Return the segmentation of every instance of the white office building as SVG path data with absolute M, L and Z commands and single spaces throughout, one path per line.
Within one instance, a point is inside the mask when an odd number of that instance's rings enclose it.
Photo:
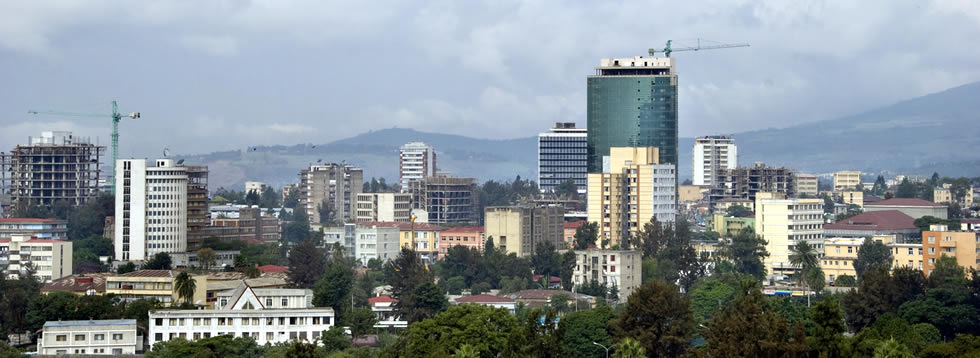
M 143 353 L 143 338 L 137 329 L 137 323 L 135 319 L 120 319 L 118 320 L 90 320 L 68 321 L 47 321 L 43 326 L 41 336 L 37 338 L 37 353 L 43 355 L 117 355 Z
M 34 276 L 42 282 L 48 282 L 72 275 L 73 263 L 73 243 L 69 241 L 36 238 L 26 235 L 14 235 L 9 238 L 0 240 L 0 269 L 10 279 L 15 279 L 28 270 L 29 264 L 34 271 Z
M 377 258 L 383 261 L 392 260 L 398 256 L 400 251 L 399 240 L 400 230 L 398 226 L 384 225 L 380 222 L 363 222 L 355 224 L 346 224 L 342 226 L 324 228 L 324 242 L 328 244 L 340 244 L 344 246 L 348 255 L 360 260 L 365 266 L 369 260 Z
M 308 289 L 253 289 L 244 283 L 235 290 L 219 293 L 214 310 L 162 310 L 149 313 L 149 344 L 180 338 L 190 340 L 196 340 L 225 335 L 236 337 L 251 337 L 260 345 L 281 343 L 297 340 L 315 344 L 323 331 L 329 330 L 334 324 L 334 311 L 330 308 L 312 308 L 312 291 Z
M 436 160 L 436 153 L 432 147 L 423 142 L 410 142 L 400 147 L 399 163 L 400 183 L 402 190 L 407 190 L 409 182 L 417 181 L 421 181 L 428 176 L 435 176 L 437 171 Z
M 577 128 L 573 122 L 559 122 L 549 132 L 539 133 L 538 138 L 538 184 L 541 191 L 546 192 L 554 190 L 563 182 L 569 179 L 573 180 L 579 193 L 585 193 L 587 189 L 587 128 Z
M 145 260 L 158 253 L 164 252 L 169 253 L 187 251 L 187 201 L 188 175 L 185 167 L 177 165 L 170 159 L 160 159 L 155 161 L 153 166 L 148 166 L 146 159 L 119 159 L 116 166 L 117 183 L 115 197 L 115 226 L 114 239 L 115 259 L 129 261 Z
M 693 185 L 701 185 L 710 186 L 714 184 L 714 176 L 718 174 L 721 169 L 733 169 L 737 168 L 737 148 L 732 138 L 727 136 L 707 136 L 696 138 L 693 150 L 693 177 L 692 181 Z
M 592 281 L 596 281 L 610 289 L 615 286 L 619 289 L 619 301 L 624 302 L 634 290 L 640 288 L 642 281 L 642 252 L 630 250 L 610 250 L 590 249 L 575 251 L 576 265 L 573 273 L 572 280 L 575 286 L 585 285 Z

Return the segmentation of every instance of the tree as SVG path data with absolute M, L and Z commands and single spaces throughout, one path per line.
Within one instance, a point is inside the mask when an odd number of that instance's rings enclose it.
M 197 258 L 203 270 L 209 270 L 216 264 L 217 260 L 217 255 L 213 249 L 207 248 L 203 248 L 198 250 L 197 254 Z
M 880 241 L 876 241 L 866 237 L 857 254 L 857 258 L 853 261 L 853 265 L 857 274 L 858 279 L 861 279 L 863 273 L 880 268 L 890 268 L 892 263 L 892 255 L 891 250 Z
M 445 311 L 448 306 L 448 301 L 444 295 L 434 283 L 430 282 L 425 282 L 416 288 L 413 297 L 412 306 L 408 307 L 408 314 L 402 317 L 411 322 L 418 322 L 433 317 L 440 312 Z
M 594 309 L 590 309 L 569 313 L 561 319 L 559 324 L 563 326 L 565 332 L 561 343 L 563 356 L 577 358 L 590 358 L 599 356 L 604 351 L 592 343 L 595 342 L 608 346 L 612 343 L 608 330 L 610 329 L 609 324 L 615 317 L 610 306 L 601 306 Z
M 155 254 L 151 259 L 147 261 L 142 265 L 142 269 L 147 270 L 172 270 L 172 260 L 169 254 L 165 252 Z
M 377 316 L 370 308 L 362 307 L 363 308 L 358 308 L 353 311 L 350 316 L 349 323 L 352 337 L 355 340 L 371 332 L 374 329 L 374 325 L 378 322 Z
M 418 306 L 416 299 L 417 289 L 427 283 L 432 284 L 432 274 L 426 267 L 417 252 L 405 246 L 397 258 L 386 263 L 384 268 L 385 282 L 392 286 L 392 296 L 398 300 L 393 306 L 398 315 L 412 323 L 410 318 L 423 317 L 426 315 L 415 311 Z
M 865 273 L 859 282 L 858 289 L 849 291 L 842 299 L 842 307 L 846 315 L 846 320 L 849 326 L 856 332 L 872 324 L 875 319 L 888 312 L 896 312 L 897 306 L 892 295 L 896 295 L 895 288 L 887 269 L 879 268 Z
M 819 262 L 816 251 L 804 240 L 799 240 L 796 245 L 793 245 L 792 252 L 789 256 L 790 263 L 795 267 L 800 268 L 800 272 L 798 278 L 798 282 L 808 288 L 810 283 L 807 279 L 811 274 L 812 271 L 819 270 Z M 809 291 L 807 295 L 809 303 Z
M 569 197 L 577 196 L 578 192 L 577 187 L 575 183 L 573 178 L 568 178 L 563 181 L 555 188 L 555 192 L 557 195 Z
M 939 224 L 944 225 L 948 225 L 953 224 L 953 221 L 939 218 L 931 216 L 924 216 L 914 220 L 914 225 L 918 227 L 922 231 L 929 231 L 931 225 Z M 959 222 L 955 221 L 956 225 L 950 225 L 954 228 L 958 226 Z
M 893 338 L 891 338 L 886 341 L 881 343 L 874 351 L 874 358 L 915 358 L 915 355 L 904 345 L 900 343 Z
M 197 286 L 194 278 L 186 272 L 182 272 L 174 278 L 173 290 L 175 294 L 184 301 L 185 304 L 192 304 Z
M 571 292 L 573 284 L 572 279 L 576 265 L 576 257 L 575 252 L 571 250 L 567 250 L 561 257 L 561 265 L 559 275 L 563 289 Z
M 764 357 L 787 356 L 803 356 L 808 350 L 802 323 L 797 323 L 791 328 L 789 322 L 779 315 L 769 311 L 767 302 L 757 282 L 747 280 L 741 282 L 735 299 L 722 310 L 720 314 L 708 322 L 704 334 L 708 344 L 708 354 L 713 357 Z
M 823 207 L 825 214 L 833 214 L 835 211 L 835 203 L 833 199 L 826 193 L 823 194 L 823 199 L 824 203 Z
M 561 261 L 562 257 L 558 254 L 554 245 L 550 242 L 546 242 L 540 245 L 537 245 L 531 259 L 535 274 L 542 275 L 546 278 L 549 278 L 550 276 L 559 275 L 561 270 Z
M 628 337 L 636 339 L 642 343 L 648 354 L 657 357 L 679 357 L 686 351 L 693 333 L 695 324 L 691 309 L 690 301 L 680 293 L 677 286 L 660 281 L 655 281 L 642 286 L 631 294 L 623 311 L 615 324 L 616 335 L 623 338 Z
M 307 240 L 295 245 L 289 250 L 288 263 L 289 270 L 288 275 L 289 280 L 294 286 L 302 288 L 311 288 L 319 279 L 324 274 L 325 260 L 325 255 L 322 249 L 318 248 L 312 240 Z
M 352 290 L 354 281 L 354 274 L 352 269 L 335 256 L 330 262 L 326 264 L 326 268 L 320 279 L 315 282 L 314 291 L 313 304 L 317 307 L 329 307 L 333 308 L 338 322 L 343 322 L 352 323 L 346 321 L 347 315 L 350 311 Z
M 302 207 L 298 210 L 294 210 L 290 220 L 285 227 L 284 238 L 290 242 L 298 242 L 305 241 L 311 238 L 312 236 L 309 218 L 306 212 Z
M 329 330 L 323 332 L 320 339 L 324 348 L 327 353 L 346 350 L 352 346 L 351 342 L 345 335 L 344 328 L 338 325 L 332 325 Z
M 399 338 L 399 343 L 391 347 L 393 355 L 411 357 L 449 357 L 456 348 L 465 344 L 473 347 L 483 357 L 503 356 L 508 351 L 510 334 L 519 327 L 517 319 L 506 310 L 501 308 L 493 308 L 480 305 L 468 304 L 452 306 L 449 310 L 437 315 L 432 319 L 421 321 L 410 325 Z
M 317 205 L 317 209 L 319 216 L 319 223 L 325 225 L 340 222 L 334 217 L 335 213 L 335 209 L 333 205 L 325 199 L 321 203 Z
M 117 267 L 117 274 L 123 274 L 131 272 L 136 271 L 136 265 L 132 262 L 127 262 L 123 264 L 122 264 Z
M 872 194 L 877 195 L 883 195 L 887 191 L 888 187 L 883 176 L 879 175 L 876 180 L 872 188 Z
M 233 337 L 229 334 L 192 341 L 180 338 L 155 343 L 151 350 L 146 352 L 146 358 L 194 357 L 263 357 L 263 349 L 250 337 Z
M 259 203 L 260 207 L 267 208 L 271 209 L 279 207 L 281 195 L 275 190 L 271 186 L 267 186 L 262 190 Z
M 84 204 L 76 207 L 72 207 L 66 202 L 58 204 L 66 204 L 55 211 L 63 211 L 62 219 L 68 219 L 68 238 L 73 241 L 83 238 L 90 238 L 94 236 L 100 237 L 104 237 L 105 220 L 106 216 L 113 216 L 115 200 L 113 195 L 103 193 L 89 200 Z M 112 254 L 110 242 L 110 250 L 106 252 L 98 250 L 93 250 L 98 256 L 106 256 Z
M 834 282 L 834 286 L 843 287 L 852 287 L 856 286 L 856 281 L 854 277 L 849 275 L 841 275 L 836 278 Z
M 454 358 L 479 358 L 480 356 L 479 352 L 472 345 L 464 344 L 458 348 L 453 355 Z
M 942 256 L 936 263 L 936 268 L 929 276 L 929 288 L 924 295 L 920 295 L 913 300 L 901 304 L 898 311 L 902 318 L 911 323 L 929 323 L 936 327 L 944 337 L 951 338 L 959 333 L 970 332 L 975 332 L 980 320 L 980 315 L 973 303 L 976 301 L 967 285 L 967 281 L 963 273 L 963 268 L 957 265 L 955 257 Z
M 598 237 L 598 224 L 595 222 L 588 222 L 579 226 L 576 230 L 574 235 L 575 245 L 574 244 L 576 250 L 583 250 L 588 249 L 588 247 L 595 244 Z
M 945 255 L 941 255 L 935 262 L 935 267 L 928 277 L 927 284 L 929 288 L 936 288 L 944 286 L 965 286 L 967 282 L 964 268 L 959 265 L 955 257 Z
M 726 274 L 718 274 L 704 278 L 698 281 L 689 292 L 689 297 L 691 301 L 693 315 L 697 321 L 706 321 L 712 318 L 722 307 L 733 299 L 739 284 L 736 276 L 730 273 Z
M 726 214 L 729 217 L 735 217 L 739 218 L 752 216 L 754 214 L 750 210 L 740 205 L 733 205 L 728 207 Z
M 247 193 L 245 197 L 246 205 L 253 206 L 257 206 L 259 205 L 261 200 L 260 195 L 257 191 L 253 190 Z
M 646 357 L 646 349 L 637 340 L 627 337 L 622 340 L 618 345 L 612 356 L 614 358 L 641 358 Z
M 838 300 L 833 298 L 827 298 L 819 302 L 811 308 L 813 325 L 812 332 L 810 336 L 809 345 L 819 356 L 829 358 L 838 358 L 844 356 L 844 349 L 845 339 L 843 335 L 846 331 L 843 313 L 840 309 Z
M 916 198 L 918 191 L 916 185 L 909 181 L 908 177 L 904 177 L 897 190 L 895 196 L 898 198 Z
M 757 235 L 754 232 L 750 227 L 742 230 L 732 238 L 730 242 L 723 246 L 718 253 L 720 257 L 731 262 L 735 272 L 752 276 L 761 281 L 766 276 L 766 269 L 762 260 L 770 255 L 766 249 L 767 242 Z

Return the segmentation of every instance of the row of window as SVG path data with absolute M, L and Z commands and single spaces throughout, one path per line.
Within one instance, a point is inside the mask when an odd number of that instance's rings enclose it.
M 308 335 L 308 331 L 290 331 L 288 334 L 289 340 L 307 340 Z M 203 338 L 211 338 L 211 332 L 195 332 L 192 334 L 193 340 L 199 340 Z M 242 332 L 237 335 L 240 337 L 250 337 L 255 340 L 259 340 L 260 332 Z M 170 333 L 167 339 L 172 340 L 177 338 L 188 339 L 187 333 Z M 266 341 L 275 341 L 276 332 L 266 332 L 265 337 Z M 313 341 L 318 340 L 322 331 L 314 331 L 309 334 Z M 154 337 L 156 342 L 163 341 L 163 333 L 155 333 Z M 216 336 L 228 335 L 234 337 L 235 332 L 217 332 Z M 286 340 L 287 332 L 283 331 L 278 333 L 282 340 Z
M 312 324 L 312 325 L 331 324 L 333 317 L 326 316 L 324 317 L 283 317 L 249 318 L 219 317 L 214 319 L 218 326 L 260 326 L 264 322 L 264 326 L 292 326 Z M 162 327 L 166 321 L 168 327 L 178 327 L 187 325 L 188 321 L 194 326 L 211 326 L 212 322 L 212 318 L 171 318 L 169 319 L 157 318 L 153 321 L 155 326 Z M 283 298 L 283 308 L 288 304 L 287 299 Z M 267 299 L 267 307 L 272 305 L 271 299 Z M 226 305 L 227 301 L 224 298 L 222 305 Z
M 95 342 L 106 341 L 106 334 L 101 333 L 92 334 L 92 341 Z M 87 334 L 75 334 L 73 338 L 73 342 L 82 342 L 87 340 Z M 55 336 L 55 342 L 67 342 L 68 338 L 68 334 L 59 334 Z M 118 341 L 123 339 L 123 333 L 113 333 L 111 337 L 113 341 Z

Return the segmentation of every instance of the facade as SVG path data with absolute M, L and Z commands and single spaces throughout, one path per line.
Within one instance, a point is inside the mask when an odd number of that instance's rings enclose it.
M 143 352 L 143 338 L 137 328 L 137 321 L 133 319 L 120 319 L 116 320 L 59 321 L 47 321 L 43 326 L 41 335 L 38 339 L 37 354 L 44 355 L 132 355 Z
M 925 264 L 923 270 L 924 274 L 928 276 L 935 268 L 936 261 L 942 256 L 949 256 L 954 257 L 959 265 L 964 267 L 967 271 L 978 268 L 978 245 L 977 241 L 978 233 L 970 231 L 955 231 L 945 225 L 930 225 L 930 231 L 922 231 L 923 260 Z
M 401 146 L 399 153 L 399 162 L 400 184 L 403 188 L 407 188 L 409 182 L 424 180 L 426 177 L 435 176 L 437 172 L 436 157 L 436 153 L 432 147 L 422 142 L 411 142 Z
M 728 217 L 722 212 L 717 212 L 712 215 L 711 225 L 710 226 L 712 231 L 719 233 L 723 237 L 731 237 L 736 236 L 741 230 L 748 229 L 754 231 L 755 223 L 755 217 Z
M 583 128 L 577 128 L 573 122 L 559 122 L 548 132 L 538 134 L 538 184 L 541 191 L 546 192 L 553 191 L 562 183 L 569 179 L 573 180 L 579 193 L 585 193 L 587 186 L 587 130 Z
M 517 305 L 515 300 L 507 297 L 496 296 L 485 294 L 481 294 L 479 295 L 474 295 L 461 297 L 454 300 L 455 304 L 459 305 L 464 304 L 476 304 L 494 308 L 502 308 L 507 310 L 512 315 L 516 313 L 516 307 Z
M 833 282 L 843 275 L 847 275 L 856 279 L 857 275 L 853 263 L 857 258 L 858 253 L 865 239 L 857 238 L 829 238 L 824 241 L 823 257 L 820 258 L 820 265 L 827 281 Z
M 886 210 L 882 211 L 872 211 L 859 214 L 837 222 L 824 225 L 825 236 L 839 238 L 861 238 L 885 235 L 894 235 L 897 242 L 908 242 L 919 241 L 920 230 L 914 223 L 913 218 L 897 210 Z
M 819 183 L 818 176 L 811 174 L 797 174 L 796 177 L 797 190 L 797 194 L 801 196 L 805 195 L 811 197 L 815 197 L 819 195 L 818 187 Z
M 579 227 L 585 224 L 587 222 L 584 220 L 578 220 L 570 222 L 566 221 L 563 226 L 563 235 L 565 246 L 566 244 L 565 248 L 573 248 L 575 244 L 575 234 Z
M 477 211 L 479 207 L 478 197 L 475 193 L 477 188 L 475 178 L 458 178 L 440 175 L 427 177 L 420 181 L 409 182 L 408 188 L 412 196 L 412 208 L 414 212 L 427 214 L 424 220 L 416 220 L 438 225 L 462 223 L 477 223 L 479 219 Z
M 0 239 L 10 239 L 13 235 L 29 236 L 40 239 L 67 240 L 67 220 L 28 218 L 0 218 Z
M 438 259 L 439 253 L 439 245 L 441 234 L 445 229 L 441 226 L 427 223 L 395 222 L 362 222 L 357 224 L 355 230 L 349 234 L 345 233 L 345 236 L 352 235 L 356 238 L 359 234 L 362 228 L 390 228 L 398 231 L 397 233 L 394 250 L 389 244 L 386 249 L 388 254 L 388 258 L 393 259 L 398 255 L 401 248 L 406 247 L 412 248 L 419 253 L 423 261 L 427 263 L 433 263 Z M 353 251 L 358 254 L 359 246 Z M 366 260 L 362 262 L 366 265 Z M 348 223 L 347 227 L 352 226 Z
M 642 276 L 642 252 L 629 250 L 610 250 L 591 249 L 587 250 L 575 250 L 576 264 L 572 279 L 574 285 L 584 285 L 591 281 L 596 280 L 610 288 L 616 286 L 619 290 L 619 300 L 624 301 L 631 295 L 633 291 L 641 286 Z
M 485 212 L 485 224 L 484 229 L 487 240 L 492 238 L 497 249 L 509 253 L 513 253 L 520 257 L 532 256 L 537 247 L 550 243 L 557 249 L 564 246 L 563 234 L 564 212 L 563 208 L 559 206 L 508 206 L 506 207 L 486 207 Z
M 408 193 L 361 193 L 356 196 L 356 221 L 408 222 L 411 218 L 412 195 Z
M 755 203 L 753 200 L 745 199 L 727 198 L 729 199 L 722 199 L 714 202 L 714 208 L 713 212 L 718 213 L 726 213 L 730 207 L 735 206 L 740 206 L 749 210 L 750 211 L 755 212 Z
M 846 191 L 841 191 L 839 195 L 840 195 L 843 204 L 850 205 L 856 205 L 862 208 L 864 207 L 864 195 L 863 191 L 857 191 L 850 190 Z
M 207 237 L 205 230 L 210 225 L 210 210 L 208 200 L 209 196 L 208 185 L 208 176 L 209 172 L 207 166 L 185 166 L 187 177 L 187 192 L 186 201 L 187 213 L 186 217 L 187 223 L 187 249 L 195 251 L 200 249 L 202 241 Z
M 737 154 L 737 149 L 732 138 L 728 136 L 706 136 L 696 138 L 693 150 L 693 177 L 692 181 L 694 185 L 699 185 L 712 186 L 717 172 L 721 169 L 734 169 L 738 167 Z
M 917 243 L 899 243 L 893 242 L 887 245 L 892 249 L 893 263 L 892 270 L 901 267 L 908 267 L 922 270 L 924 269 L 923 256 L 923 246 L 921 242 Z
M 823 222 L 823 199 L 800 199 L 788 198 L 782 193 L 763 193 L 759 192 L 756 197 L 755 233 L 768 242 L 766 249 L 770 255 L 763 261 L 769 274 L 792 274 L 798 269 L 790 263 L 791 246 L 804 239 L 819 251 L 823 246 L 824 235 Z
M 244 185 L 244 191 L 246 195 L 249 193 L 254 192 L 257 194 L 261 195 L 266 188 L 266 184 L 262 182 L 254 181 L 246 181 Z
M 611 245 L 618 245 L 627 240 L 654 217 L 660 222 L 673 223 L 677 215 L 676 184 L 676 167 L 672 164 L 658 164 L 658 147 L 615 147 L 610 149 L 611 154 L 604 159 L 603 173 L 589 173 L 588 208 L 588 221 L 599 223 L 600 240 L 608 240 Z
M 756 193 L 763 192 L 783 193 L 788 197 L 793 197 L 797 195 L 795 170 L 781 167 L 769 167 L 760 162 L 756 162 L 753 167 L 745 167 L 733 169 L 720 169 L 717 174 L 711 192 L 711 202 L 729 198 L 735 198 L 746 199 L 754 201 Z
M 438 246 L 439 252 L 439 258 L 444 257 L 450 248 L 456 246 L 461 246 L 482 252 L 484 247 L 484 227 L 480 226 L 469 226 L 467 227 L 446 227 L 439 237 L 439 242 Z
M 217 218 L 211 219 L 210 225 L 203 229 L 204 237 L 212 237 L 216 238 L 220 241 L 239 241 L 269 243 L 274 243 L 280 240 L 282 231 L 279 219 L 273 216 L 265 214 L 258 208 L 239 208 L 237 217 L 233 218 Z
M 671 58 L 651 58 L 636 57 L 602 59 L 594 75 L 587 78 L 588 173 L 602 172 L 603 157 L 609 155 L 612 147 L 659 147 L 656 163 L 677 165 L 678 149 L 677 75 Z
M 121 300 L 129 302 L 140 299 L 156 299 L 162 303 L 169 304 L 180 300 L 173 288 L 175 279 L 180 272 L 168 270 L 140 270 L 119 275 L 106 276 L 105 293 L 117 295 Z M 196 286 L 192 304 L 202 305 L 206 304 L 207 276 L 201 275 L 192 275 Z
M 146 159 L 119 159 L 116 166 L 118 184 L 115 188 L 115 210 L 114 247 L 116 260 L 138 261 L 147 259 L 158 253 L 183 252 L 187 250 L 188 179 L 187 168 L 176 164 L 170 159 L 160 159 L 155 161 L 154 166 L 148 166 Z
M 860 179 L 861 173 L 860 171 L 838 171 L 833 174 L 833 183 L 835 191 L 852 190 L 857 188 L 861 183 Z
M 972 206 L 974 193 L 973 188 L 968 186 L 965 191 L 963 197 L 958 200 L 953 196 L 955 196 L 952 190 L 952 184 L 946 183 L 940 187 L 934 188 L 933 197 L 933 202 L 941 204 L 951 204 L 955 202 L 958 203 L 961 208 L 968 208 Z
M 355 248 L 352 253 L 354 257 L 361 260 L 362 264 L 366 265 L 371 259 L 378 259 L 384 262 L 395 259 L 399 255 L 400 249 L 400 228 L 396 227 L 372 225 L 357 225 L 354 240 Z
M 709 191 L 707 187 L 695 185 L 679 185 L 678 188 L 678 201 L 685 202 L 696 202 L 700 201 L 704 198 L 706 193 Z
M 27 271 L 29 264 L 35 271 L 35 276 L 42 282 L 48 282 L 72 275 L 73 242 L 69 241 L 46 239 L 39 239 L 23 235 L 14 235 L 9 238 L 0 239 L 0 268 L 4 269 L 3 274 L 12 279 Z
M 188 251 L 186 252 L 176 253 L 170 254 L 172 262 L 172 267 L 179 268 L 189 268 L 194 267 L 203 269 L 202 264 L 198 258 L 198 251 Z M 240 250 L 214 250 L 216 257 L 215 261 L 208 269 L 212 271 L 221 270 L 225 267 L 234 267 L 234 258 L 240 255 Z
M 378 321 L 374 326 L 376 328 L 391 329 L 408 327 L 408 322 L 404 320 L 394 312 L 394 304 L 398 300 L 386 295 L 382 295 L 369 298 L 368 300 L 372 311 L 376 314 Z
M 163 310 L 149 312 L 149 344 L 180 338 L 194 341 L 224 335 L 236 337 L 251 337 L 260 345 L 280 343 L 299 340 L 308 343 L 315 343 L 323 332 L 334 326 L 334 311 L 330 308 L 312 308 L 312 291 L 307 289 L 255 289 L 243 284 L 232 292 L 219 294 L 219 301 L 215 309 L 203 310 Z
M 335 222 L 344 222 L 355 218 L 355 204 L 357 195 L 361 193 L 363 188 L 363 170 L 346 164 L 331 163 L 322 165 L 314 165 L 307 169 L 302 170 L 300 174 L 300 204 L 297 209 L 305 209 L 311 223 L 319 223 L 328 221 Z M 332 214 L 331 218 L 321 218 L 320 206 L 329 207 Z
M 871 212 L 889 210 L 897 210 L 915 219 L 927 216 L 931 216 L 946 220 L 948 213 L 947 206 L 915 198 L 893 198 L 871 203 L 867 203 L 864 208 L 866 212 Z
M 18 145 L 8 153 L 0 152 L 0 193 L 10 196 L 5 206 L 0 212 L 11 214 L 14 208 L 26 208 L 32 206 L 52 206 L 55 202 L 64 201 L 73 206 L 81 205 L 99 194 L 100 159 L 106 148 L 92 143 L 89 138 L 75 136 L 70 132 L 43 131 L 39 137 L 28 137 L 29 145 Z

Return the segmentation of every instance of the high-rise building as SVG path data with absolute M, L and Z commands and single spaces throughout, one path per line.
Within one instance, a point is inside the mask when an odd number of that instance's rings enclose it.
M 573 180 L 579 193 L 585 193 L 587 188 L 587 130 L 583 128 L 576 128 L 575 123 L 567 123 L 559 122 L 548 132 L 538 134 L 538 185 L 542 192 L 547 192 L 555 189 L 562 183 L 569 179 Z
M 930 226 L 930 230 L 922 232 L 923 259 L 925 263 L 923 271 L 928 277 L 936 267 L 936 261 L 942 256 L 949 256 L 955 258 L 958 265 L 968 270 L 978 267 L 978 233 L 971 231 L 956 231 L 961 228 L 951 228 L 946 225 L 935 224 Z
M 408 190 L 412 195 L 412 209 L 427 212 L 427 217 L 424 222 L 438 225 L 452 223 L 475 223 L 479 221 L 476 211 L 479 207 L 478 198 L 475 194 L 476 187 L 475 178 L 460 178 L 445 176 L 430 176 L 421 181 L 409 182 Z
M 711 202 L 716 202 L 723 199 L 743 199 L 754 200 L 757 192 L 774 192 L 783 193 L 790 197 L 795 197 L 797 192 L 796 185 L 796 175 L 795 170 L 781 167 L 769 167 L 760 162 L 756 162 L 753 167 L 743 167 L 732 169 L 722 169 L 717 172 L 713 184 L 710 195 Z
M 816 197 L 818 194 L 818 179 L 817 175 L 809 174 L 797 174 L 796 177 L 797 195 L 806 195 L 812 197 Z
M 356 204 L 356 221 L 406 222 L 410 221 L 412 205 L 412 196 L 408 193 L 362 193 L 357 195 Z
M 21 274 L 26 273 L 28 264 L 34 271 L 34 275 L 42 282 L 49 282 L 72 274 L 73 243 L 69 241 L 36 238 L 29 235 L 13 235 L 0 240 L 0 273 L 9 278 L 17 278 Z
M 734 169 L 738 167 L 737 154 L 737 148 L 732 138 L 728 136 L 707 136 L 696 138 L 693 150 L 693 185 L 702 185 L 709 186 L 713 185 L 715 174 L 721 169 Z
M 436 159 L 436 153 L 432 147 L 423 142 L 411 142 L 401 146 L 399 156 L 399 165 L 400 183 L 403 189 L 408 187 L 408 182 L 420 181 L 429 176 L 435 176 L 437 172 Z
M 608 240 L 610 245 L 620 245 L 638 231 L 654 216 L 661 223 L 674 223 L 677 214 L 676 183 L 676 165 L 658 163 L 658 147 L 613 147 L 604 159 L 602 173 L 588 173 L 588 222 L 598 222 L 601 240 Z
M 146 260 L 158 253 L 182 252 L 187 250 L 188 206 L 188 178 L 187 167 L 176 165 L 172 159 L 157 159 L 153 166 L 147 166 L 147 159 L 119 159 L 116 166 L 116 175 L 120 184 L 115 187 L 115 211 L 114 246 L 116 259 L 126 261 Z
M 835 191 L 846 190 L 852 190 L 857 188 L 857 186 L 861 184 L 861 171 L 838 171 L 833 174 L 834 189 Z
M 71 132 L 57 132 L 45 131 L 38 137 L 29 137 L 29 145 L 18 145 L 8 153 L 0 153 L 0 204 L 7 206 L 1 211 L 7 215 L 14 215 L 13 209 L 34 206 L 50 206 L 60 201 L 76 206 L 82 204 L 99 194 L 100 159 L 106 147 L 94 144 L 86 137 L 73 136 Z
M 300 208 L 305 209 L 311 222 L 318 223 L 325 220 L 332 222 L 343 222 L 354 219 L 355 215 L 354 209 L 357 195 L 363 191 L 363 170 L 346 164 L 329 163 L 322 165 L 314 165 L 307 169 L 302 170 L 300 174 Z M 321 211 L 330 212 L 330 218 L 321 218 Z
M 760 192 L 755 195 L 755 233 L 766 240 L 769 256 L 765 258 L 764 263 L 769 274 L 792 274 L 799 269 L 788 260 L 792 249 L 799 241 L 805 241 L 815 248 L 817 252 L 822 252 L 824 236 L 823 221 L 823 199 L 806 199 L 788 198 L 784 193 Z
M 671 58 L 653 58 L 635 57 L 602 59 L 593 76 L 588 76 L 587 84 L 588 169 L 590 173 L 602 171 L 602 157 L 610 155 L 610 147 L 658 147 L 659 151 L 657 164 L 677 164 L 678 122 L 677 76 Z
M 188 180 L 187 185 L 187 234 L 188 250 L 195 251 L 199 249 L 202 242 L 208 235 L 204 232 L 210 223 L 210 213 L 208 199 L 208 175 L 209 171 L 207 166 L 185 166 Z
M 525 205 L 523 206 L 489 207 L 485 208 L 485 219 L 484 234 L 487 240 L 493 238 L 495 247 L 507 253 L 513 253 L 520 257 L 531 256 L 537 248 L 550 243 L 556 250 L 564 247 L 563 235 L 564 231 L 564 209 L 560 206 L 541 206 Z

